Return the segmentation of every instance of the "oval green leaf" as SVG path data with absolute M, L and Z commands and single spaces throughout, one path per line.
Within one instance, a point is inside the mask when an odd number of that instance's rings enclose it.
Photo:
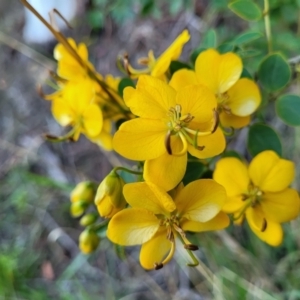
M 282 154 L 282 147 L 281 142 L 278 135 L 277 134 L 272 128 L 264 124 L 258 124 L 260 123 L 250 126 L 250 127 L 248 135 L 247 146 L 250 153 L 253 157 L 259 153 L 265 150 L 271 150 L 275 151 L 280 157 Z
M 249 43 L 257 39 L 262 37 L 264 35 L 260 32 L 256 31 L 248 31 L 250 32 L 243 33 L 235 38 L 233 42 L 237 45 L 241 45 Z
M 288 125 L 293 126 L 300 126 L 300 97 L 295 95 L 282 95 L 276 102 L 276 111 L 281 120 Z
M 259 68 L 258 73 L 258 78 L 262 85 L 266 90 L 274 92 L 279 90 L 288 84 L 290 80 L 291 76 L 291 70 L 289 65 L 285 58 L 279 53 L 273 53 L 275 54 L 268 55 L 262 62 Z
M 232 10 L 235 14 L 244 19 L 248 21 L 255 21 L 259 20 L 262 16 L 262 11 L 258 5 L 252 1 L 250 0 L 237 0 L 232 2 L 228 5 L 228 6 L 230 10 Z
M 215 48 L 217 43 L 217 35 L 215 30 L 213 29 L 211 29 L 207 31 L 207 32 L 204 36 L 201 42 L 201 47 L 204 48 Z

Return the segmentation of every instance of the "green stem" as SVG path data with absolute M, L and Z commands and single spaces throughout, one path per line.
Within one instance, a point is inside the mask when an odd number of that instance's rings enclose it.
M 268 52 L 271 53 L 272 51 L 272 45 L 271 28 L 270 22 L 269 7 L 269 0 L 264 0 L 264 15 L 265 27 L 266 35 L 268 46 Z
M 144 173 L 140 171 L 135 171 L 128 169 L 124 167 L 116 167 L 111 171 L 115 173 L 120 170 L 133 174 L 137 175 L 141 175 Z
M 93 230 L 94 231 L 98 231 L 107 225 L 109 221 L 109 219 L 106 220 L 100 223 L 91 225 L 90 227 L 89 225 L 89 229 Z

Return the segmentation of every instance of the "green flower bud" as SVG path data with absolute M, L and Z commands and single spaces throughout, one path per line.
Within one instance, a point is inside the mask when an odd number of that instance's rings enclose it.
M 122 190 L 123 192 L 124 181 L 115 171 L 111 171 L 105 178 L 101 183 L 98 188 L 95 199 L 95 204 L 101 217 L 110 218 L 114 215 L 121 210 L 125 208 L 126 202 Z
M 89 254 L 95 251 L 97 248 L 100 242 L 100 239 L 96 232 L 90 229 L 86 229 L 80 234 L 79 239 L 79 247 L 82 253 L 87 254 Z
M 88 203 L 92 203 L 94 199 L 96 191 L 96 187 L 95 183 L 89 181 L 79 182 L 70 195 L 70 198 L 71 202 L 76 202 L 80 200 L 82 200 Z
M 81 216 L 84 213 L 87 208 L 89 204 L 87 202 L 79 200 L 79 201 L 72 203 L 71 202 L 70 213 L 74 218 Z
M 96 213 L 91 213 L 84 215 L 80 220 L 80 225 L 82 226 L 86 226 L 84 227 L 91 225 L 97 220 L 98 216 L 98 214 Z

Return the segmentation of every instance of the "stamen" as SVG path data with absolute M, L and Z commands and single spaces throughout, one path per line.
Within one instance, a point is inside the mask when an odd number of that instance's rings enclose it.
M 187 151 L 188 147 L 188 145 L 187 141 L 184 136 L 180 131 L 179 133 L 178 133 L 181 140 L 183 144 L 183 147 L 180 152 L 174 153 L 171 154 L 175 156 L 180 156 L 184 155 Z
M 261 227 L 261 232 L 264 232 L 267 228 L 267 222 L 265 218 L 263 220 L 262 229 Z
M 159 263 L 154 263 L 154 269 L 157 270 L 162 269 L 163 268 L 163 264 L 161 263 L 157 264 Z
M 199 249 L 200 248 L 196 245 L 190 244 L 186 244 L 185 243 L 184 248 L 188 250 L 195 251 Z
M 171 248 L 169 253 L 167 257 L 159 264 L 158 265 L 158 266 L 162 265 L 162 267 L 169 262 L 170 262 L 174 255 L 175 251 L 175 242 L 171 242 Z
M 170 155 L 172 155 L 171 142 L 171 133 L 170 129 L 167 133 L 164 141 L 166 150 L 168 151 L 166 152 Z
M 192 116 L 189 112 L 187 115 L 180 117 L 180 119 L 179 120 L 184 122 L 187 123 L 191 122 L 194 118 L 194 116 Z
M 213 133 L 217 130 L 219 123 L 219 115 L 216 109 L 213 109 L 213 118 L 214 122 L 212 126 L 211 133 Z

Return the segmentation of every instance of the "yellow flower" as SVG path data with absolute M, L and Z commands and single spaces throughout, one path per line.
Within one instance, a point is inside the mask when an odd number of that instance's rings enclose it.
M 101 217 L 110 218 L 114 215 L 121 210 L 125 208 L 126 204 L 122 191 L 124 184 L 123 179 L 113 170 L 110 174 L 106 176 L 99 186 L 97 192 L 95 199 L 95 204 Z
M 100 242 L 100 239 L 98 235 L 94 231 L 90 229 L 86 229 L 80 234 L 79 239 L 79 247 L 82 253 L 87 254 L 89 254 L 95 251 L 97 248 Z
M 190 37 L 188 30 L 184 30 L 175 40 L 157 59 L 155 58 L 152 50 L 149 50 L 148 57 L 139 59 L 139 64 L 148 66 L 144 69 L 137 70 L 133 68 L 130 64 L 126 64 L 127 71 L 132 78 L 136 78 L 143 74 L 149 74 L 154 77 L 157 77 L 163 79 L 169 67 L 172 60 L 177 60 L 181 54 L 183 46 L 189 41 Z
M 67 50 L 63 44 L 58 44 L 54 49 L 54 57 L 58 62 L 58 66 L 57 73 L 61 78 L 69 80 L 73 80 L 78 78 L 87 76 L 87 67 L 88 65 L 92 71 L 94 68 L 88 60 L 88 52 L 87 48 L 85 44 L 81 43 L 77 46 L 75 42 L 72 38 L 67 38 L 68 42 L 82 60 L 84 65 L 81 65 L 79 61 L 77 61 L 71 53 Z
M 95 103 L 95 93 L 93 80 L 85 79 L 77 82 L 72 81 L 68 82 L 60 92 L 60 93 L 53 94 L 52 101 L 52 113 L 58 123 L 64 126 L 73 126 L 72 137 L 76 142 L 82 132 L 89 138 L 95 138 L 101 133 L 103 122 L 102 112 L 98 104 Z
M 300 204 L 299 197 L 297 191 L 288 187 L 294 179 L 294 166 L 293 162 L 280 158 L 275 152 L 267 150 L 260 153 L 254 158 L 248 167 L 237 158 L 224 158 L 217 162 L 215 171 L 213 177 L 217 182 L 224 186 L 227 192 L 228 199 L 222 210 L 228 213 L 233 213 L 236 221 L 240 222 L 245 216 L 251 229 L 260 239 L 273 246 L 277 246 L 281 244 L 283 237 L 283 232 L 280 224 L 294 219 L 298 216 Z
M 184 69 L 175 72 L 169 84 L 174 88 L 178 89 L 184 86 L 194 84 L 201 84 L 205 85 L 211 89 L 217 97 L 218 105 L 218 109 L 220 116 L 220 123 L 225 127 L 241 128 L 249 124 L 250 120 L 250 115 L 257 109 L 260 104 L 261 100 L 259 89 L 255 82 L 247 78 L 243 78 L 239 79 L 243 68 L 241 59 L 235 54 L 231 52 L 224 54 L 219 54 L 215 49 L 209 49 L 200 53 L 195 62 L 195 71 Z
M 140 161 L 146 161 L 144 167 L 144 178 L 167 190 L 174 188 L 182 179 L 185 173 L 187 161 L 187 152 L 196 157 L 202 159 L 217 155 L 225 149 L 225 139 L 223 133 L 217 126 L 214 114 L 217 104 L 214 95 L 208 88 L 199 85 L 187 87 L 177 91 L 159 79 L 143 75 L 138 79 L 137 88 L 127 87 L 124 91 L 124 101 L 134 114 L 140 117 L 123 123 L 115 135 L 113 141 L 113 146 L 116 151 L 128 159 Z
M 211 230 L 217 230 L 225 228 L 229 224 L 229 220 L 226 214 L 220 211 L 226 199 L 226 194 L 224 188 L 211 179 L 204 179 L 195 181 L 180 189 L 176 194 L 174 201 L 169 194 L 157 186 L 149 182 L 143 182 L 126 184 L 123 191 L 127 202 L 133 207 L 121 211 L 114 216 L 110 221 L 108 226 L 107 237 L 114 243 L 126 246 L 137 245 L 142 244 L 140 255 L 140 261 L 142 266 L 146 269 L 158 269 L 162 267 L 171 260 L 175 251 L 175 239 L 179 237 L 187 250 L 197 250 L 197 246 L 191 244 L 186 237 L 185 231 L 199 232 Z

